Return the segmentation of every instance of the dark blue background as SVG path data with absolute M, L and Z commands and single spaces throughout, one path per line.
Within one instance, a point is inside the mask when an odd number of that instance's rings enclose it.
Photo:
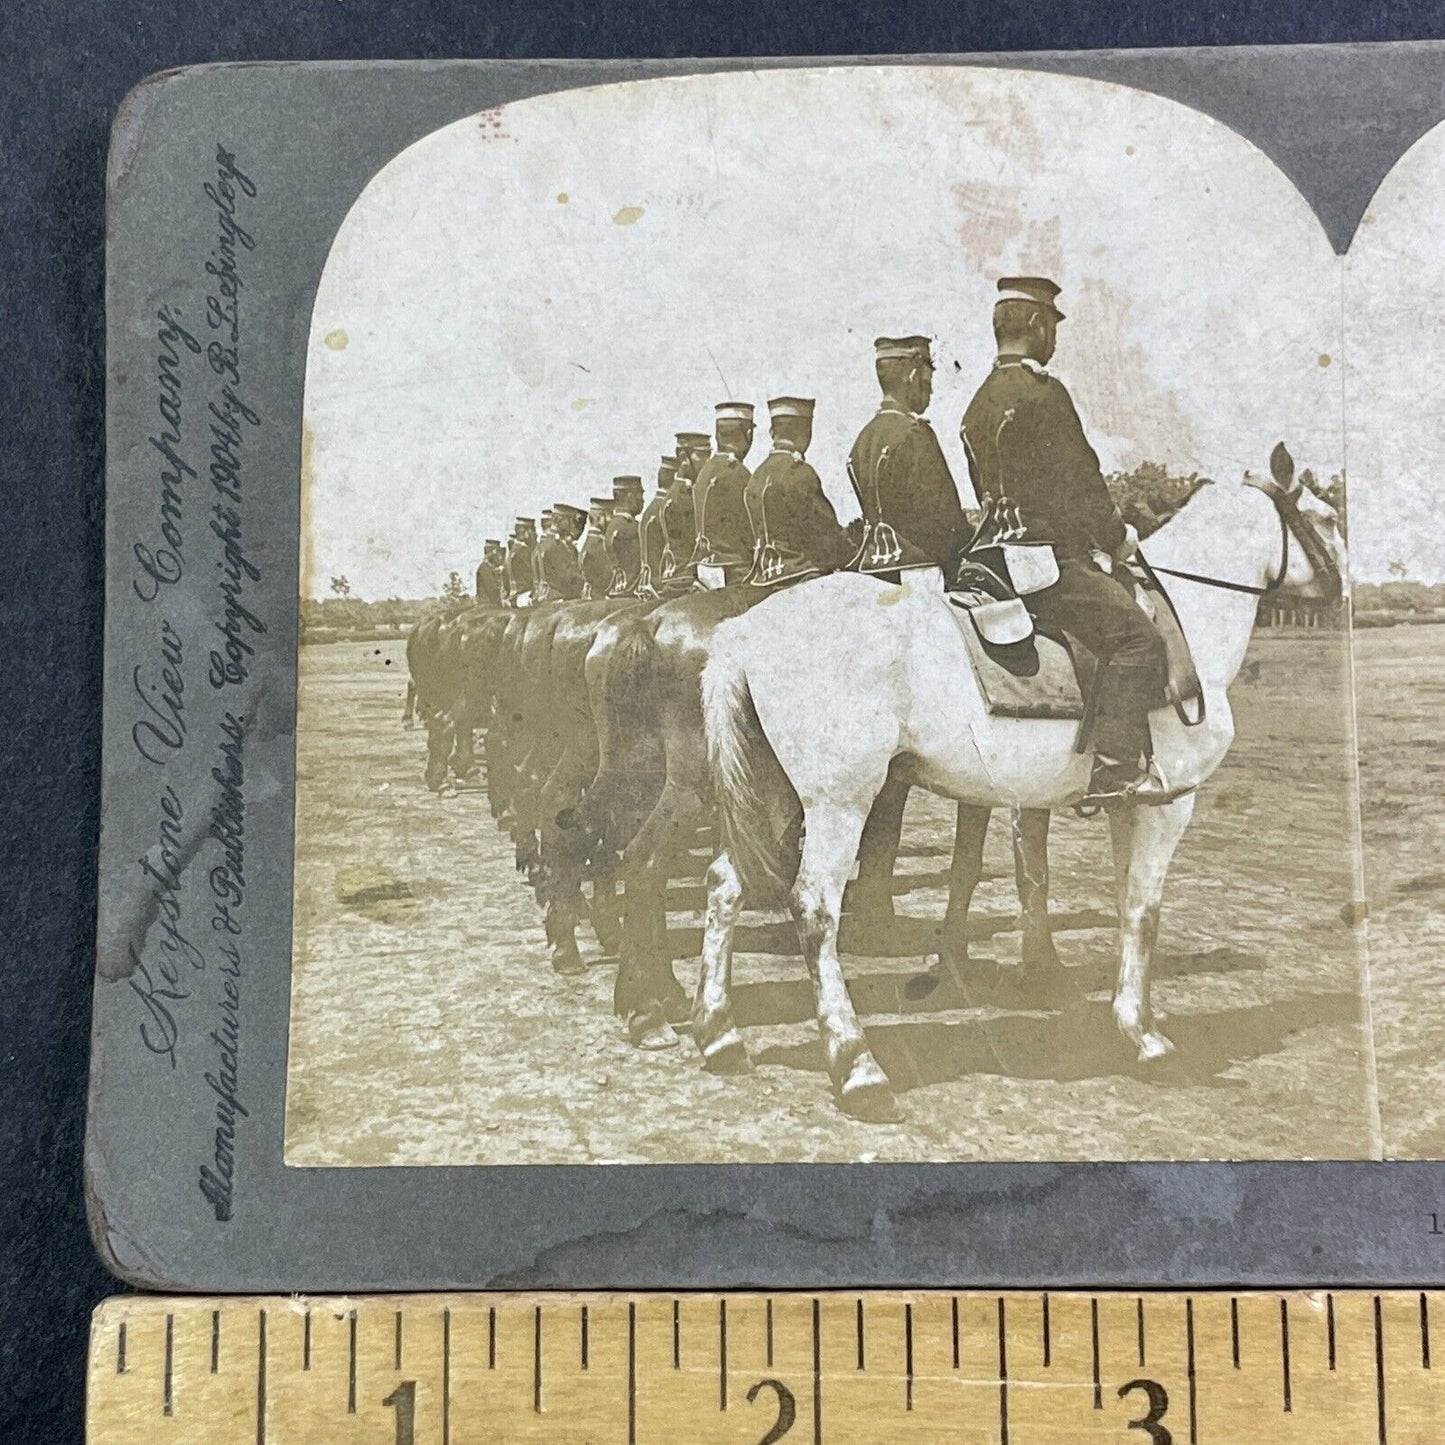
M 1148 0 L 997 0 L 952 5 L 845 0 L 809 9 L 756 0 L 720 6 L 619 1 L 449 0 L 257 0 L 233 6 L 162 0 L 3 0 L 0 40 L 6 75 L 0 97 L 0 281 L 6 345 L 0 367 L 0 585 L 3 709 L 0 713 L 0 796 L 6 800 L 0 875 L 7 904 L 0 975 L 0 1439 L 9 1445 L 82 1439 L 84 1338 L 92 1304 L 119 1288 L 99 1267 L 87 1238 L 81 1184 L 81 1145 L 89 1031 L 99 750 L 98 682 L 102 627 L 104 169 L 109 123 L 122 94 L 146 74 L 175 65 L 218 60 L 905 53 L 1445 38 L 1445 2 L 1356 5 L 1305 0 L 1271 4 L 1198 3 L 1187 8 Z

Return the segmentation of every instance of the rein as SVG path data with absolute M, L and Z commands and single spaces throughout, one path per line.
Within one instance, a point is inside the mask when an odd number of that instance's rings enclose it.
M 1310 562 L 1326 581 L 1332 584 L 1338 579 L 1338 570 L 1323 546 L 1300 530 L 1304 523 L 1297 510 L 1291 493 L 1272 480 L 1246 478 L 1245 483 L 1265 492 L 1272 502 L 1281 525 L 1282 544 L 1278 571 L 1263 587 L 1150 564 L 1141 551 L 1137 553 L 1140 561 L 1148 571 L 1221 589 L 1263 597 L 1271 595 L 1282 586 L 1288 571 L 1290 536 L 1295 534 Z

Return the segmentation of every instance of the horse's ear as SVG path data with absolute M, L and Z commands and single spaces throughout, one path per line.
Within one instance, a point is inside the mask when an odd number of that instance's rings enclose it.
M 1296 489 L 1294 459 L 1282 441 L 1277 443 L 1270 456 L 1270 469 L 1273 478 L 1287 493 Z

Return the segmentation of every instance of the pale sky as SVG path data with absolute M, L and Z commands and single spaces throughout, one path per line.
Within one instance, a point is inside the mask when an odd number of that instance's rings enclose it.
M 876 334 L 932 334 L 938 371 L 931 415 L 966 503 L 972 501 L 957 422 L 992 360 L 991 310 L 999 274 L 1044 272 L 1063 285 L 1060 348 L 1051 368 L 1068 383 L 1106 470 L 1147 459 L 1216 476 L 1263 468 L 1278 439 L 1324 478 L 1341 467 L 1341 266 L 1303 198 L 1263 154 L 1226 127 L 1164 98 L 1101 82 L 1029 72 L 945 67 L 840 67 L 638 81 L 519 102 L 446 126 L 402 152 L 372 180 L 341 226 L 321 281 L 311 325 L 307 375 L 303 593 L 325 596 L 330 576 L 344 572 L 359 597 L 434 595 L 453 568 L 470 578 L 486 536 L 505 536 L 514 515 L 608 491 L 614 473 L 641 472 L 649 486 L 676 430 L 711 430 L 714 403 L 730 396 L 756 403 L 761 425 L 751 464 L 766 454 L 765 400 L 783 392 L 817 397 L 813 461 L 843 520 L 856 513 L 843 464 L 854 436 L 878 403 L 871 344 Z
M 1347 322 L 1346 419 L 1352 576 L 1361 580 L 1389 580 L 1393 563 L 1413 580 L 1445 580 L 1445 302 L 1445 126 L 1437 126 L 1399 160 L 1376 192 L 1351 244 L 1347 265 Z

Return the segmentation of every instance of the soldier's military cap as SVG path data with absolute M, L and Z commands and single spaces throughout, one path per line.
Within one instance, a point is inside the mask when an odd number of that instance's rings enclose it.
M 901 338 L 881 337 L 875 339 L 875 360 L 899 359 L 904 360 L 921 360 L 931 365 L 931 338 L 924 336 L 915 335 Z
M 667 486 L 672 482 L 677 468 L 677 458 L 673 456 L 664 456 L 660 460 L 658 472 L 658 485 Z
M 1064 313 L 1056 306 L 1056 299 L 1061 290 L 1060 286 L 1047 278 L 1039 277 L 1003 277 L 997 283 L 1000 301 L 1019 300 L 1032 302 L 1053 312 L 1057 319 L 1064 320 Z
M 789 396 L 782 396 L 770 399 L 767 403 L 770 415 L 773 419 L 791 417 L 812 419 L 816 402 L 812 399 Z
M 552 510 L 555 517 L 576 522 L 583 521 L 588 517 L 586 509 L 568 503 L 558 503 Z
M 612 481 L 614 498 L 627 493 L 641 493 L 643 489 L 643 481 L 640 475 L 627 474 L 614 477 Z
M 752 403 L 734 401 L 725 401 L 717 404 L 715 408 L 717 421 L 731 420 L 752 423 L 755 409 Z
M 708 433 L 694 432 L 677 432 L 675 438 L 678 449 L 691 451 L 705 447 L 711 448 L 711 437 Z
M 514 530 L 535 529 L 536 523 L 535 518 L 525 517 L 519 517 L 515 519 Z
M 606 511 L 610 511 L 614 505 L 614 498 L 610 497 L 598 497 L 594 496 L 589 499 L 589 510 Z
M 499 539 L 489 538 L 484 541 L 484 548 L 491 549 L 499 548 L 503 545 Z

